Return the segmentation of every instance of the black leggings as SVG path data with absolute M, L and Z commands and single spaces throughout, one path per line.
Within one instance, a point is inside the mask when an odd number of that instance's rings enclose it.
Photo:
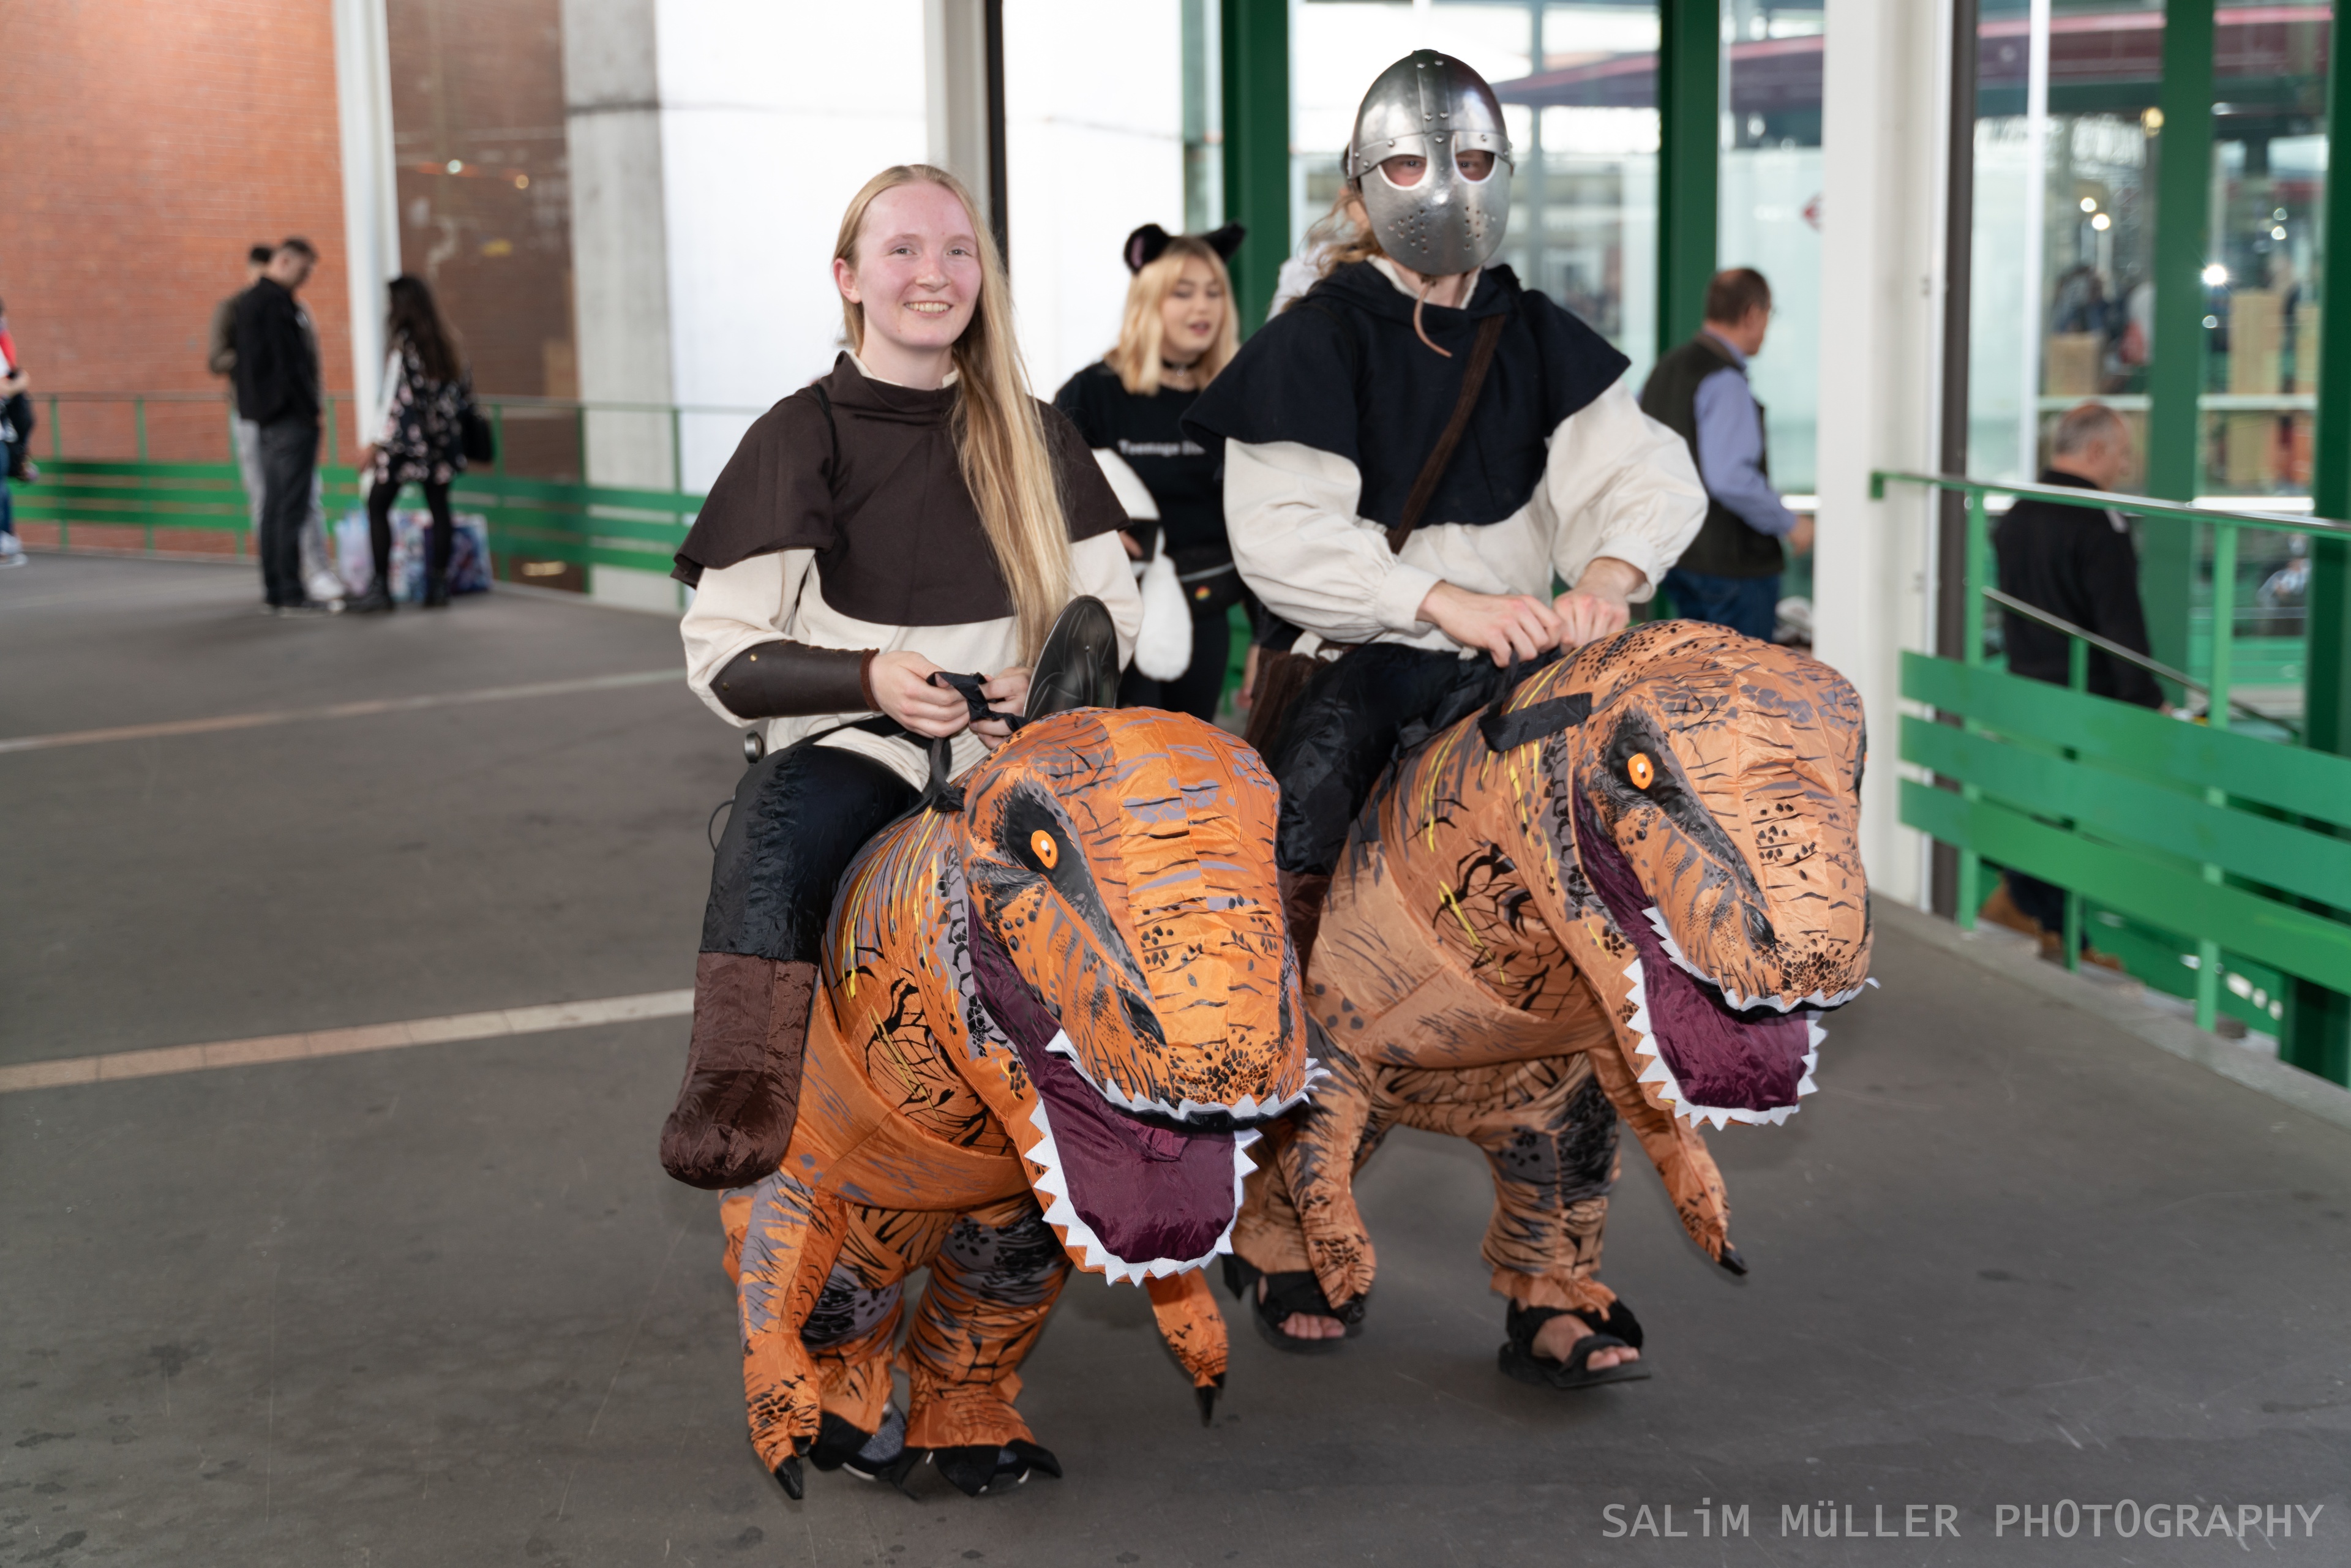
M 1377 643 L 1355 649 L 1314 673 L 1286 716 L 1268 760 L 1280 790 L 1275 860 L 1280 871 L 1327 874 L 1333 871 L 1353 822 L 1377 780 L 1398 752 L 1458 722 L 1492 700 L 1505 686 L 1507 674 L 1481 653 L 1465 659 L 1448 651 L 1426 651 Z
M 878 832 L 916 803 L 920 792 L 882 762 L 841 747 L 802 743 L 773 752 L 747 769 L 739 784 L 718 846 L 699 950 L 750 956 L 782 961 L 817 961 L 838 883 L 859 851 Z
M 369 491 L 367 502 L 375 588 L 391 592 L 390 564 L 392 539 L 390 516 L 402 485 L 378 478 Z M 445 579 L 453 546 L 454 528 L 450 502 L 450 486 L 427 482 L 422 484 L 431 517 L 427 562 L 428 582 Z

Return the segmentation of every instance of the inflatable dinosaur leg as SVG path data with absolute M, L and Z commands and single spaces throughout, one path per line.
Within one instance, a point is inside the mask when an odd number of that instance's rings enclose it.
M 762 1463 L 798 1496 L 798 1455 L 816 1438 L 820 1427 L 821 1381 L 801 1332 L 815 1312 L 845 1238 L 849 1221 L 841 1202 L 778 1172 L 751 1188 L 746 1202 L 736 1193 L 722 1205 L 722 1221 L 743 1228 L 728 1239 L 737 1285 L 750 1433 Z
M 1030 1194 L 958 1217 L 930 1261 L 931 1276 L 900 1359 L 910 1378 L 909 1446 L 936 1450 L 1034 1441 L 1012 1403 L 1020 1386 L 1017 1370 L 1031 1348 L 1072 1267 Z
M 1487 1154 L 1497 1192 L 1482 1254 L 1494 1270 L 1492 1287 L 1519 1304 L 1605 1309 L 1614 1294 L 1593 1280 L 1614 1164 L 1615 1118 L 1583 1055 L 1569 1055 L 1458 1068 L 1391 1070 L 1386 1077 L 1403 1124 L 1472 1142 Z
M 1601 1048 L 1588 1053 L 1598 1080 L 1619 1115 L 1631 1127 L 1663 1179 L 1687 1235 L 1711 1257 L 1736 1274 L 1746 1269 L 1728 1239 L 1728 1204 L 1723 1180 L 1700 1134 L 1692 1124 L 1659 1107 L 1643 1090 L 1621 1052 Z
M 825 1437 L 837 1446 L 853 1429 L 861 1445 L 882 1427 L 892 1395 L 891 1363 L 902 1314 L 903 1281 L 937 1249 L 955 1217 L 935 1212 L 884 1209 L 848 1205 L 844 1242 L 800 1335 L 818 1368 L 821 1385 Z M 821 1443 L 816 1459 L 819 1469 L 831 1469 Z
M 1465 1080 L 1491 1075 L 1482 1108 L 1458 1111 L 1461 1134 L 1485 1151 L 1493 1175 L 1497 1201 L 1483 1248 L 1496 1290 L 1518 1306 L 1607 1312 L 1614 1293 L 1596 1281 L 1609 1196 L 1617 1167 L 1617 1119 L 1584 1054 L 1463 1071 Z
M 1389 1120 L 1380 1113 L 1381 1081 L 1391 1070 L 1361 1061 L 1320 1030 L 1314 1033 L 1319 1054 L 1330 1075 L 1296 1115 L 1289 1138 L 1274 1160 L 1295 1212 L 1307 1259 L 1328 1301 L 1343 1321 L 1358 1322 L 1376 1270 L 1375 1251 L 1353 1196 L 1353 1175 L 1376 1146 Z
M 1294 1135 L 1294 1117 L 1270 1124 L 1255 1151 L 1259 1165 L 1246 1180 L 1243 1205 L 1235 1225 L 1232 1240 L 1235 1254 L 1258 1270 L 1268 1274 L 1311 1270 L 1305 1238 L 1284 1172 L 1283 1155 Z M 1318 1096 L 1328 1092 L 1318 1088 Z
M 1161 1335 L 1195 1385 L 1204 1424 L 1211 1419 L 1216 1394 L 1224 1385 L 1229 1349 L 1226 1324 L 1214 1301 L 1204 1270 L 1193 1270 L 1174 1276 L 1148 1279 L 1145 1283 Z

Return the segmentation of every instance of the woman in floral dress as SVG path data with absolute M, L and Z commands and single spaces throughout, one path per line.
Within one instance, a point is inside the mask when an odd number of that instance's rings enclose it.
M 394 608 L 390 588 L 391 514 L 396 497 L 407 483 L 421 484 L 431 517 L 424 606 L 444 608 L 448 601 L 447 574 L 453 542 L 450 486 L 455 475 L 464 470 L 463 414 L 471 402 L 470 376 L 463 359 L 462 343 L 440 312 L 425 281 L 403 275 L 391 281 L 382 402 L 386 411 L 381 434 L 362 459 L 371 475 L 368 506 L 373 567 L 373 584 L 350 608 L 359 612 L 383 612 Z

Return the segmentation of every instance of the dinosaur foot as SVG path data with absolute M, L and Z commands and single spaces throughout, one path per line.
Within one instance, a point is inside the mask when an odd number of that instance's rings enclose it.
M 906 1423 L 903 1414 L 893 1405 L 886 1409 L 880 1429 L 871 1434 L 830 1411 L 823 1413 L 818 1438 L 809 1456 L 810 1462 L 821 1471 L 841 1469 L 862 1480 L 885 1482 L 903 1490 L 905 1479 L 924 1458 L 924 1450 L 908 1448 L 904 1440 Z
M 1000 1448 L 987 1445 L 946 1448 L 932 1451 L 931 1458 L 941 1474 L 966 1495 L 976 1497 L 991 1490 L 1005 1490 L 1025 1483 L 1035 1470 L 1059 1478 L 1063 1474 L 1057 1458 L 1050 1451 L 1032 1442 L 1017 1438 Z

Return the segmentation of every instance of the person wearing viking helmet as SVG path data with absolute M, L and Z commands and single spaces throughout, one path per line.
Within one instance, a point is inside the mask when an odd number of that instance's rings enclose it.
M 1393 64 L 1374 81 L 1357 115 L 1332 223 L 1338 235 L 1315 285 L 1259 329 L 1190 409 L 1186 425 L 1223 453 L 1225 506 L 1238 571 L 1270 612 L 1297 631 L 1283 657 L 1263 658 L 1249 727 L 1281 789 L 1275 862 L 1301 974 L 1307 970 L 1331 874 L 1374 782 L 1400 751 L 1491 702 L 1516 671 L 1620 630 L 1703 524 L 1708 498 L 1683 441 L 1639 410 L 1625 356 L 1583 322 L 1492 260 L 1507 225 L 1513 151 L 1493 89 L 1460 60 L 1423 49 Z M 1286 1333 L 1310 1338 L 1340 1332 L 1337 1321 L 1304 1311 L 1287 1319 Z

